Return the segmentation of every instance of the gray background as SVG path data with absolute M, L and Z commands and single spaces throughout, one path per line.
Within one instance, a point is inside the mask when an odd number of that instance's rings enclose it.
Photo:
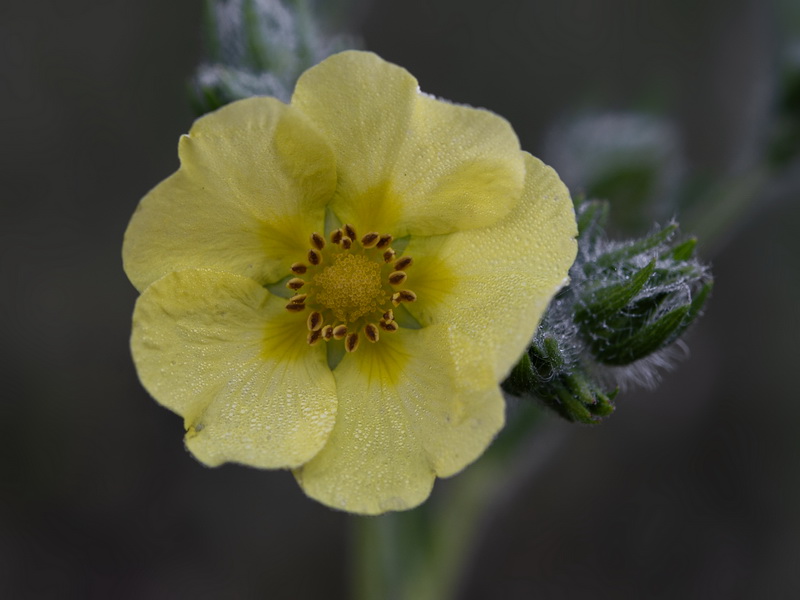
M 121 271 L 120 244 L 127 221 L 142 194 L 177 167 L 176 138 L 192 124 L 184 85 L 201 55 L 199 3 L 187 0 L 124 2 L 120 0 L 0 4 L 0 253 L 3 398 L 0 407 L 0 596 L 7 598 L 347 598 L 348 518 L 305 499 L 289 474 L 229 466 L 207 471 L 183 451 L 181 420 L 156 405 L 139 386 L 126 347 L 135 292 Z M 491 516 L 461 589 L 463 598 L 609 598 L 630 597 L 735 598 L 796 597 L 800 592 L 800 480 L 796 375 L 800 282 L 798 276 L 798 169 L 767 187 L 732 234 L 700 252 L 713 262 L 717 282 L 708 313 L 689 338 L 691 354 L 656 391 L 623 394 L 617 414 L 600 428 L 574 427 L 553 420 L 550 434 L 533 446 L 529 475 Z M 538 154 L 548 125 L 574 110 L 656 107 L 677 120 L 689 171 L 711 179 L 746 171 L 763 149 L 779 56 L 794 25 L 785 6 L 756 0 L 458 1 L 393 0 L 355 4 L 351 27 L 362 34 L 368 47 L 416 74 L 424 91 L 498 112 L 513 122 L 525 148 Z

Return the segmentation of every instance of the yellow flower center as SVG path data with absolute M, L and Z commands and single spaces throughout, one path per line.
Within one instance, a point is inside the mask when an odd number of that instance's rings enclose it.
M 406 270 L 414 261 L 406 255 L 397 259 L 395 250 L 390 247 L 392 235 L 370 232 L 357 239 L 355 230 L 350 224 L 330 233 L 331 245 L 319 234 L 314 232 L 310 237 L 311 247 L 306 256 L 306 262 L 296 262 L 290 267 L 294 275 L 285 285 L 296 293 L 285 307 L 289 312 L 301 312 L 310 309 L 307 319 L 307 341 L 311 346 L 320 341 L 343 340 L 346 352 L 356 351 L 362 336 L 372 343 L 379 342 L 381 330 L 390 334 L 400 328 L 394 318 L 393 308 L 404 302 L 416 301 L 416 294 L 408 289 L 395 289 L 404 284 L 408 278 Z
M 317 288 L 316 301 L 320 305 L 331 310 L 336 319 L 345 322 L 352 322 L 369 313 L 378 310 L 385 302 L 386 296 L 381 279 L 381 265 L 365 256 L 343 253 L 333 257 L 334 264 L 326 267 L 318 274 L 313 277 L 313 282 Z

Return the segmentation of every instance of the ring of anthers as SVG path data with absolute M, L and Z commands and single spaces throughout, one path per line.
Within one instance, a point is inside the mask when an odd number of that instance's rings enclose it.
M 291 312 L 310 311 L 307 318 L 307 343 L 313 346 L 320 341 L 343 340 L 346 352 L 353 352 L 358 348 L 362 337 L 371 343 L 379 342 L 381 332 L 392 333 L 399 329 L 392 310 L 402 303 L 413 302 L 417 299 L 416 293 L 404 287 L 408 277 L 406 270 L 414 263 L 410 256 L 397 257 L 390 245 L 393 240 L 392 235 L 369 232 L 358 238 L 353 225 L 346 225 L 330 233 L 330 245 L 320 233 L 311 233 L 310 246 L 305 261 L 291 264 L 292 277 L 285 285 L 295 293 L 285 308 Z

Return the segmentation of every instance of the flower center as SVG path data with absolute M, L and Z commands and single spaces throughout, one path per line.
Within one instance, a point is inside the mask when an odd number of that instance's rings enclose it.
M 298 312 L 310 309 L 307 320 L 307 341 L 311 346 L 320 341 L 343 340 L 345 351 L 350 352 L 356 351 L 362 336 L 372 343 L 379 342 L 381 330 L 390 334 L 400 328 L 394 318 L 393 308 L 404 302 L 416 301 L 416 294 L 408 289 L 396 289 L 407 281 L 406 269 L 412 265 L 413 259 L 407 256 L 398 257 L 391 247 L 392 235 L 370 232 L 357 239 L 355 229 L 349 224 L 330 233 L 331 245 L 317 232 L 310 236 L 311 247 L 305 261 L 292 264 L 291 271 L 295 276 L 286 283 L 287 287 L 297 292 L 285 307 L 289 312 Z
M 331 310 L 336 319 L 345 322 L 352 322 L 369 313 L 378 310 L 385 302 L 386 296 L 381 279 L 381 265 L 365 256 L 343 253 L 333 257 L 333 265 L 326 267 L 319 273 L 313 277 L 313 282 L 317 288 L 316 299 L 318 304 Z

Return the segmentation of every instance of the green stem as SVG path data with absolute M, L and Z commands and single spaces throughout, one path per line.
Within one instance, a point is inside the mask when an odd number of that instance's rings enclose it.
M 353 597 L 358 600 L 446 600 L 454 598 L 468 562 L 473 552 L 488 510 L 514 477 L 513 456 L 528 436 L 531 427 L 538 419 L 538 410 L 527 404 L 526 409 L 482 458 L 451 481 L 439 482 L 435 493 L 425 504 L 411 511 L 387 514 L 376 517 L 353 517 Z
M 763 198 L 763 194 L 774 173 L 768 167 L 761 166 L 741 175 L 725 180 L 717 185 L 701 199 L 696 202 L 683 219 L 684 227 L 703 242 L 704 247 L 713 250 L 718 248 L 743 219 L 754 204 Z

